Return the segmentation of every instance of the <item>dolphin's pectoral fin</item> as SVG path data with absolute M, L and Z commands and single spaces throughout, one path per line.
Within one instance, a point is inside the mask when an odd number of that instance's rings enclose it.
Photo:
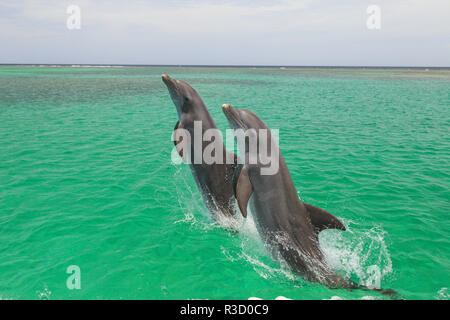
M 181 137 L 175 135 L 174 144 L 177 151 L 180 156 L 183 160 L 185 162 L 187 161 L 183 155 L 183 148 L 181 143 L 182 141 Z M 176 130 L 182 128 L 182 127 L 179 120 L 177 122 L 174 128 L 174 134 L 176 134 Z
M 176 125 L 175 123 L 174 131 L 175 131 L 179 128 L 180 124 L 180 121 L 177 121 Z M 175 139 L 174 140 L 173 142 L 176 147 L 179 142 L 179 140 Z
M 310 216 L 311 222 L 318 234 L 321 230 L 328 229 L 328 228 L 332 229 L 336 229 L 345 231 L 346 229 L 342 222 L 332 214 L 320 208 L 314 206 L 310 204 L 304 203 L 305 206 Z
M 250 180 L 248 176 L 248 170 L 246 166 L 238 165 L 234 173 L 233 180 L 233 185 L 235 196 L 237 200 L 239 208 L 244 218 L 248 217 L 247 216 L 247 208 L 248 202 L 253 192 L 253 187 Z

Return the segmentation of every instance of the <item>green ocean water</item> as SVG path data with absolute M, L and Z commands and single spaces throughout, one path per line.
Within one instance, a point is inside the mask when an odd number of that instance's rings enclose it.
M 200 93 L 221 131 L 229 128 L 220 106 L 224 103 L 254 111 L 272 128 L 280 130 L 280 146 L 301 199 L 336 214 L 346 225 L 349 231 L 328 230 L 321 233 L 320 242 L 329 262 L 336 270 L 358 282 L 394 289 L 405 299 L 449 299 L 450 291 L 450 70 L 309 69 L 130 67 L 112 68 L 29 67 L 0 66 L 0 299 L 235 299 L 288 297 L 294 299 L 385 299 L 381 295 L 371 292 L 331 289 L 304 281 L 273 260 L 263 246 L 251 218 L 239 221 L 238 233 L 226 228 L 226 221 L 215 222 L 210 219 L 188 167 L 171 163 L 171 134 L 177 118 L 176 110 L 160 77 L 162 73 L 186 80 Z M 69 290 L 66 285 L 69 265 L 78 265 L 81 271 L 81 290 Z

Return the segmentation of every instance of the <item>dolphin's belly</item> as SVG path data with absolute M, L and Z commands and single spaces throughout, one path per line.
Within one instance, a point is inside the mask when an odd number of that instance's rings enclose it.
M 257 229 L 267 248 L 276 260 L 284 260 L 293 271 L 309 281 L 313 281 L 320 282 L 320 274 L 329 274 L 329 269 L 324 261 L 317 238 L 309 227 L 301 224 L 297 225 L 290 224 L 289 216 L 295 212 L 286 212 L 287 208 L 280 199 L 270 201 L 266 198 L 253 194 L 249 202 L 252 214 L 254 218 Z
M 234 215 L 234 197 L 231 182 L 231 177 L 228 177 L 227 171 L 225 165 L 192 165 L 191 163 L 190 167 L 198 188 L 207 207 L 213 214 L 220 213 L 226 215 Z

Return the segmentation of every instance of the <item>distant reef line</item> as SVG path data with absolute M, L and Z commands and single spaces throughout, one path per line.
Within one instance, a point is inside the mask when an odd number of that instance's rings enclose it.
M 66 67 L 105 68 L 112 67 L 110 68 L 131 67 L 159 67 L 202 68 L 253 68 L 257 69 L 261 68 L 286 69 L 382 69 L 405 70 L 450 70 L 450 67 L 436 66 L 327 66 L 287 65 L 197 65 L 181 64 L 177 65 L 173 64 L 58 64 L 26 63 L 0 63 L 0 66 L 22 66 L 45 67 Z

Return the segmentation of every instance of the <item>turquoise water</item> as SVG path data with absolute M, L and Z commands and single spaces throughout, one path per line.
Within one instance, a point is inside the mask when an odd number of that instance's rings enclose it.
M 384 299 L 379 294 L 360 291 L 332 290 L 320 285 L 306 282 L 272 260 L 260 241 L 251 218 L 238 221 L 238 232 L 229 231 L 228 221 L 213 222 L 209 217 L 188 167 L 171 163 L 171 133 L 178 116 L 160 76 L 163 72 L 188 81 L 199 91 L 221 130 L 229 128 L 220 106 L 227 102 L 238 108 L 250 108 L 270 126 L 280 130 L 280 146 L 301 198 L 338 216 L 349 227 L 347 232 L 328 230 L 321 233 L 320 241 L 329 263 L 338 271 L 358 282 L 396 289 L 405 299 L 448 299 L 450 294 L 450 165 L 450 71 L 331 69 L 251 69 L 126 67 L 122 68 L 18 67 L 0 67 L 0 299 L 246 299 L 253 296 L 271 300 L 281 295 L 293 299 Z M 81 271 L 81 290 L 69 290 L 66 285 L 69 265 L 78 265 Z

